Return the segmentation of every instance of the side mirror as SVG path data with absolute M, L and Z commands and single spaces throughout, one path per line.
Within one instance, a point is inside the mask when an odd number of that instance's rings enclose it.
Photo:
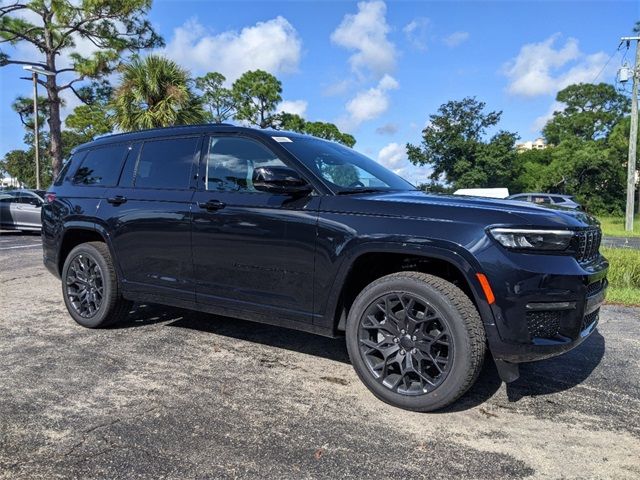
M 306 182 L 296 171 L 288 167 L 280 166 L 263 166 L 254 168 L 252 176 L 253 185 L 256 190 L 276 194 L 299 195 L 307 195 L 313 190 L 311 185 Z

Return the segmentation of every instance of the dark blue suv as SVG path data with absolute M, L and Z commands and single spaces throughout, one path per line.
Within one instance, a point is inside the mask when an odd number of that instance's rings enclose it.
M 505 382 L 518 378 L 518 363 L 553 357 L 578 345 L 594 331 L 607 286 L 608 262 L 598 253 L 601 233 L 596 221 L 586 213 L 552 209 L 516 202 L 428 195 L 361 154 L 335 143 L 289 132 L 257 130 L 227 125 L 200 125 L 105 136 L 76 149 L 47 194 L 42 214 L 44 263 L 53 274 L 62 278 L 62 293 L 70 315 L 83 327 L 103 327 L 126 317 L 134 302 L 153 302 L 283 326 L 329 336 L 344 335 L 354 369 L 373 394 L 390 404 L 416 411 L 431 411 L 453 402 L 475 382 L 488 348 Z

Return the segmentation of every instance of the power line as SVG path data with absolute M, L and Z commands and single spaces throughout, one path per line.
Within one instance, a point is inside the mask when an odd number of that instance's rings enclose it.
M 599 72 L 594 78 L 591 83 L 595 83 L 595 82 L 604 71 L 611 61 L 612 59 L 620 49 L 624 42 L 621 42 L 611 55 L 607 61 Z

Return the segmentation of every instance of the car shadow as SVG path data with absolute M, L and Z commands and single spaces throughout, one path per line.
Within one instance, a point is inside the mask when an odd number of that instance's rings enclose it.
M 200 331 L 302 353 L 340 362 L 346 364 L 350 363 L 345 343 L 343 338 L 329 338 L 300 331 L 227 317 L 157 305 L 136 305 L 126 321 L 110 327 L 114 329 L 131 328 L 165 322 L 165 326 Z M 605 339 L 597 330 L 584 343 L 575 349 L 559 357 L 520 365 L 520 378 L 514 382 L 506 384 L 508 402 L 517 402 L 523 398 L 557 393 L 572 388 L 586 380 L 601 361 L 605 350 Z M 447 413 L 464 411 L 486 403 L 503 385 L 491 356 L 488 354 L 478 379 L 470 389 L 455 403 L 434 413 Z
M 343 338 L 330 338 L 291 329 L 216 315 L 156 305 L 136 305 L 125 321 L 109 327 L 113 329 L 132 328 L 166 322 L 165 326 L 195 330 L 284 349 L 303 353 L 344 363 L 350 363 Z
M 507 384 L 507 394 L 510 402 L 516 402 L 524 397 L 546 395 L 560 392 L 574 387 L 585 381 L 600 363 L 604 355 L 606 341 L 597 329 L 585 342 L 573 350 L 559 357 L 537 362 L 522 364 L 520 368 L 520 378 L 514 382 Z

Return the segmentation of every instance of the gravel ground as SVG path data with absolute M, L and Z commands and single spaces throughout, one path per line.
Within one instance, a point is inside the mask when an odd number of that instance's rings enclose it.
M 640 478 L 640 309 L 606 306 L 597 332 L 579 348 L 562 357 L 522 366 L 520 380 L 507 386 L 499 381 L 494 367 L 488 361 L 476 386 L 450 409 L 434 414 L 409 413 L 380 403 L 359 382 L 348 361 L 344 342 L 242 321 L 155 306 L 138 306 L 126 324 L 106 330 L 88 330 L 74 324 L 61 301 L 59 282 L 42 267 L 38 237 L 0 233 L 0 478 L 329 478 L 553 478 Z

